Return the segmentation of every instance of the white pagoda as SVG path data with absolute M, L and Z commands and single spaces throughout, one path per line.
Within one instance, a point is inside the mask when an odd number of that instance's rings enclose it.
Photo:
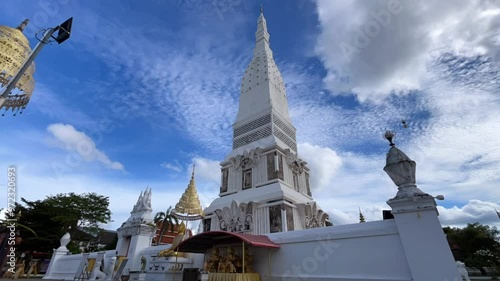
M 241 85 L 239 108 L 235 123 L 233 125 L 233 149 L 221 164 L 221 184 L 219 198 L 215 199 L 205 211 L 204 231 L 220 230 L 256 234 L 262 234 L 297 230 L 325 226 L 329 225 L 328 215 L 320 209 L 312 197 L 307 163 L 300 159 L 297 152 L 296 131 L 289 116 L 285 84 L 273 58 L 265 19 L 262 10 L 257 22 L 256 42 L 253 57 L 244 74 Z

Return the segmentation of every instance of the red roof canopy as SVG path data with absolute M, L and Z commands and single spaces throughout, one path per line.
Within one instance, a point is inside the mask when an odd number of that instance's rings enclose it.
M 271 241 L 267 236 L 263 235 L 256 235 L 239 233 L 235 233 L 223 231 L 207 231 L 188 238 L 180 243 L 178 247 L 178 252 L 203 253 L 209 249 L 218 244 L 227 244 L 240 242 L 244 241 L 245 243 L 255 247 L 277 248 L 281 247 L 279 245 Z

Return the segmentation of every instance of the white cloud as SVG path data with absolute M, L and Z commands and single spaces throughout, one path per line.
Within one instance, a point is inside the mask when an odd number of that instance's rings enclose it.
M 218 185 L 220 184 L 220 178 L 221 180 L 220 173 L 221 169 L 219 161 L 207 159 L 202 157 L 195 157 L 191 160 L 196 166 L 195 171 L 196 169 L 196 177 L 206 181 L 210 181 Z
M 438 205 L 439 219 L 443 226 L 459 227 L 459 228 L 463 227 L 469 223 L 478 223 L 493 226 L 500 227 L 500 221 L 494 209 L 500 210 L 500 205 L 490 202 L 478 200 L 470 200 L 468 203 L 461 207 L 455 207 L 446 208 Z M 360 209 L 366 221 L 376 221 L 382 219 L 382 210 L 390 210 L 390 206 L 383 206 L 360 207 L 354 206 L 349 209 L 344 209 L 334 208 L 326 209 L 334 225 L 357 223 L 359 222 L 359 209 Z
M 398 92 L 421 88 L 429 74 L 427 66 L 443 53 L 448 52 L 470 57 L 477 55 L 490 55 L 498 58 L 499 49 L 499 31 L 500 19 L 498 11 L 500 3 L 493 1 L 457 1 L 452 4 L 436 0 L 423 2 L 419 1 L 380 0 L 376 1 L 341 1 L 317 0 L 317 8 L 321 31 L 316 45 L 317 52 L 328 72 L 324 80 L 328 88 L 335 94 L 341 94 L 352 90 L 361 101 L 369 100 L 380 101 L 394 91 Z
M 177 160 L 175 163 L 170 163 L 164 162 L 159 165 L 162 167 L 171 170 L 175 172 L 180 173 L 182 170 L 182 168 L 180 164 L 179 164 Z
M 452 207 L 437 206 L 439 214 L 439 220 L 443 226 L 459 227 L 459 228 L 463 227 L 469 223 L 478 223 L 493 226 L 500 227 L 500 220 L 497 215 L 495 209 L 500 210 L 500 205 L 492 202 L 483 201 L 473 199 L 475 200 L 471 200 L 461 207 L 454 206 Z M 383 216 L 382 215 L 383 210 L 390 210 L 391 208 L 387 205 L 372 205 L 368 207 L 362 206 L 355 206 L 343 207 L 327 208 L 325 209 L 329 215 L 332 222 L 336 225 L 358 223 L 359 221 L 359 211 L 360 209 L 366 221 L 373 221 L 382 220 Z M 439 205 L 442 201 L 438 201 Z
M 500 225 L 500 219 L 497 214 L 495 210 L 500 210 L 500 205 L 495 203 L 478 200 L 470 200 L 467 204 L 461 207 L 455 206 L 451 208 L 443 208 L 442 206 L 438 206 L 438 210 L 440 214 L 439 218 L 442 224 L 450 226 L 456 226 L 460 227 L 468 223 L 473 223 L 478 222 L 482 224 L 491 225 Z
M 100 162 L 108 168 L 115 170 L 124 170 L 123 164 L 113 161 L 103 152 L 97 149 L 96 145 L 93 140 L 84 133 L 77 130 L 71 125 L 67 124 L 58 123 L 56 124 L 52 124 L 47 127 L 47 131 L 53 135 L 61 148 L 65 149 L 66 151 L 74 153 L 86 162 Z
M 301 157 L 307 162 L 311 171 L 310 175 L 312 190 L 320 190 L 331 187 L 333 177 L 340 168 L 342 164 L 342 160 L 337 154 L 337 153 L 329 148 L 321 147 L 316 145 L 312 145 L 308 143 L 299 144 L 298 148 L 300 157 Z
M 368 208 L 359 207 L 355 207 L 348 211 L 346 210 L 340 210 L 336 208 L 328 209 L 327 211 L 330 217 L 330 221 L 335 225 L 358 223 L 360 218 L 359 213 L 360 209 L 366 221 L 377 221 L 383 219 L 382 212 L 384 210 L 389 210 L 389 207 L 385 208 L 378 206 L 373 206 Z
M 192 159 L 192 163 L 196 165 L 196 169 L 195 176 L 199 198 L 203 207 L 208 207 L 213 200 L 218 197 L 219 192 L 220 188 L 220 182 L 221 178 L 219 161 L 209 159 L 197 156 Z

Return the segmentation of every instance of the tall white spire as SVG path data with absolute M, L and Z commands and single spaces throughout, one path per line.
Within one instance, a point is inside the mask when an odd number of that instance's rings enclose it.
M 269 49 L 269 40 L 270 36 L 267 30 L 266 20 L 265 19 L 263 13 L 262 6 L 261 8 L 260 15 L 258 19 L 258 24 L 256 34 L 256 41 L 258 45 L 259 43 L 259 42 L 263 40 L 268 46 L 267 46 Z
M 273 53 L 270 47 L 270 36 L 267 30 L 266 21 L 262 9 L 257 21 L 256 41 L 252 60 L 246 70 L 242 79 L 238 114 L 234 124 L 233 149 L 245 146 L 250 149 L 258 143 L 262 148 L 262 145 L 270 145 L 281 141 L 283 148 L 290 148 L 296 152 L 295 128 L 293 126 L 289 117 L 285 85 L 280 72 L 273 58 Z M 263 144 L 263 139 L 267 140 Z M 255 145 L 249 145 L 254 142 Z

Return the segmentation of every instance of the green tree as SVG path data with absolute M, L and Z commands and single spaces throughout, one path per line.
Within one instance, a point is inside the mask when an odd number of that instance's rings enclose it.
M 173 215 L 172 210 L 172 206 L 170 206 L 167 210 L 166 212 L 160 212 L 156 213 L 154 218 L 154 222 L 157 226 L 159 224 L 161 225 L 161 229 L 159 237 L 156 243 L 156 245 L 160 245 L 161 242 L 166 229 L 168 228 L 172 233 L 175 229 L 175 226 L 178 225 L 178 219 Z
M 109 198 L 95 193 L 85 193 L 81 195 L 78 195 L 74 193 L 69 193 L 67 194 L 59 194 L 55 196 L 51 196 L 44 200 L 46 204 L 50 205 L 55 209 L 59 211 L 53 218 L 56 221 L 62 223 L 65 228 L 71 227 L 73 230 L 80 229 L 96 236 L 100 230 L 99 223 L 108 223 L 111 219 L 111 213 L 109 209 Z
M 43 200 L 31 201 L 21 198 L 21 204 L 16 204 L 15 213 L 21 212 L 22 216 L 20 217 L 19 222 L 33 230 L 37 235 L 21 229 L 21 236 L 23 240 L 19 247 L 21 251 L 27 250 L 31 251 L 50 252 L 55 248 L 59 247 L 59 238 L 68 230 L 72 236 L 78 229 L 95 235 L 98 231 L 100 222 L 104 224 L 110 221 L 111 217 L 111 213 L 109 209 L 109 198 L 93 193 L 85 193 L 80 195 L 72 193 L 50 196 Z M 69 244 L 67 247 L 76 251 L 78 245 Z
M 494 227 L 493 227 L 476 223 L 472 224 L 468 224 L 464 229 L 445 227 L 443 229 L 447 236 L 448 241 L 458 245 L 460 249 L 458 258 L 465 262 L 467 266 L 480 268 L 487 266 L 496 266 L 500 265 L 500 231 Z
M 366 222 L 365 219 L 364 215 L 362 213 L 360 208 L 359 210 L 359 222 L 362 223 Z

